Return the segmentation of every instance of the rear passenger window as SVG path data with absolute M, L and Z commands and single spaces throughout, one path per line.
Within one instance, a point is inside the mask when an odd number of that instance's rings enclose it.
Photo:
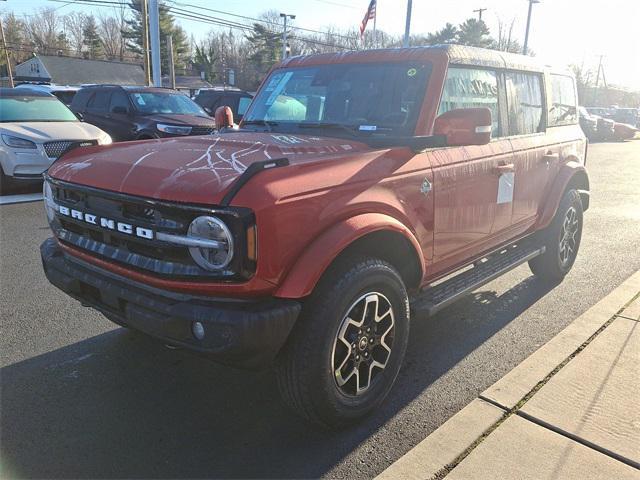
M 448 71 L 438 115 L 454 109 L 485 107 L 490 108 L 492 115 L 492 137 L 500 136 L 499 112 L 498 103 L 498 85 L 496 72 L 489 70 L 451 67 Z
M 551 84 L 551 100 L 552 104 L 549 110 L 548 126 L 552 126 L 574 124 L 578 122 L 577 107 L 577 101 L 575 88 L 573 79 L 569 76 L 550 74 Z
M 108 91 L 100 91 L 95 93 L 93 97 L 89 101 L 87 107 L 95 110 L 106 111 L 109 102 L 110 92 Z
M 509 125 L 510 135 L 517 135 L 530 134 L 544 131 L 543 116 L 543 101 L 540 75 L 520 72 L 506 72 L 505 77 L 506 83 Z

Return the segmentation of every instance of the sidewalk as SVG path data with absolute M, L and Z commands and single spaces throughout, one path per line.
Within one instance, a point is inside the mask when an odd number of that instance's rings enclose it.
M 640 272 L 636 272 L 614 291 L 587 311 L 556 336 L 378 476 L 378 480 L 399 479 L 580 479 L 640 479 Z

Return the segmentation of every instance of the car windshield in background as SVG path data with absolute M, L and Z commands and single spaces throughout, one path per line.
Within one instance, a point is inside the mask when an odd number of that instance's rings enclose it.
M 0 97 L 0 122 L 63 122 L 78 121 L 75 115 L 62 103 L 57 98 L 51 97 L 36 97 L 27 95 L 23 96 Z
M 273 72 L 255 99 L 248 113 L 244 118 L 244 125 L 266 124 L 273 130 L 290 127 L 326 129 L 336 127 L 332 132 L 343 134 L 350 131 L 377 134 L 412 135 L 420 111 L 431 68 L 429 64 L 395 63 L 391 64 L 328 64 L 305 68 L 280 69 Z
M 150 92 L 140 92 L 136 93 L 131 93 L 130 97 L 137 111 L 143 115 L 154 114 L 177 114 L 194 115 L 208 117 L 207 113 L 197 104 L 187 97 L 181 94 Z

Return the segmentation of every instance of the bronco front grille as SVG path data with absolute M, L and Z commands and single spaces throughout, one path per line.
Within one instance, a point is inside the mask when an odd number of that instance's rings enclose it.
M 214 208 L 184 205 L 113 193 L 48 179 L 52 189 L 53 201 L 60 206 L 119 222 L 123 222 L 153 232 L 153 240 L 107 228 L 67 215 L 56 214 L 50 226 L 61 241 L 89 252 L 94 255 L 141 270 L 175 278 L 186 277 L 223 277 L 233 279 L 239 273 L 246 274 L 234 261 L 225 272 L 212 272 L 203 269 L 194 262 L 187 247 L 158 239 L 156 233 L 185 235 L 192 220 L 199 215 L 216 215 L 225 221 L 240 244 L 245 236 L 247 210 L 230 208 L 223 211 Z
M 97 141 L 87 141 L 65 140 L 59 141 L 53 141 L 44 143 L 44 148 L 46 153 L 49 158 L 57 159 L 58 158 L 69 149 L 80 147 L 95 145 Z

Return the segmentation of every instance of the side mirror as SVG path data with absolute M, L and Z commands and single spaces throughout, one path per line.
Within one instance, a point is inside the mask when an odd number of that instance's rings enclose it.
M 124 106 L 119 106 L 117 105 L 112 108 L 111 112 L 117 114 L 127 115 L 129 113 L 128 109 Z
M 84 120 L 84 115 L 80 112 L 74 112 L 76 117 L 77 117 L 79 121 L 83 122 Z
M 215 114 L 215 123 L 218 130 L 229 127 L 233 127 L 234 123 L 233 112 L 229 106 L 221 106 L 216 109 Z
M 490 109 L 483 107 L 481 108 L 467 108 L 451 110 L 440 115 L 435 119 L 433 135 L 445 135 L 447 146 L 455 146 L 484 145 L 489 143 L 491 139 L 492 123 L 492 117 Z
M 203 107 L 203 109 L 204 109 L 206 113 L 210 114 L 213 113 L 210 107 Z

